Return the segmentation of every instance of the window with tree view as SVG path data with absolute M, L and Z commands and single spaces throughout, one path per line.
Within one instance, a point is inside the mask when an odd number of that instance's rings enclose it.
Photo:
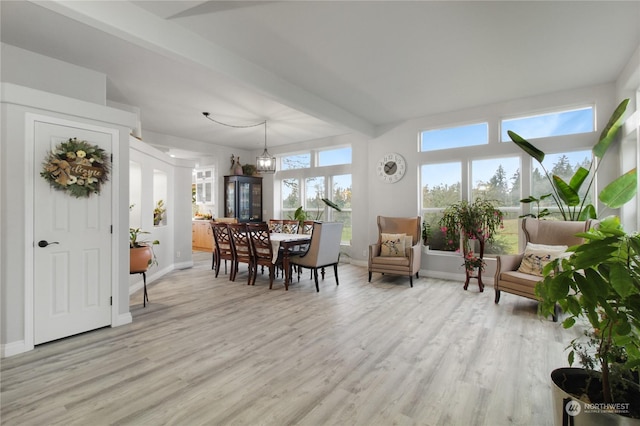
M 293 218 L 297 209 L 301 206 L 306 220 L 338 221 L 343 223 L 342 241 L 346 243 L 350 242 L 352 234 L 352 221 L 351 198 L 352 194 L 351 151 L 351 147 L 341 147 L 282 157 L 281 162 L 289 164 L 282 173 L 285 177 L 281 179 L 281 193 L 282 201 L 281 208 L 282 218 Z M 336 210 L 328 205 L 323 199 L 331 200 L 341 211 Z
M 421 196 L 422 215 L 425 226 L 427 227 L 429 247 L 434 250 L 454 251 L 458 248 L 456 242 L 447 240 L 438 223 L 446 207 L 461 200 L 462 162 L 454 162 L 452 163 L 426 164 L 421 166 Z
M 520 157 L 509 157 L 480 160 L 471 161 L 472 190 L 472 200 L 479 198 L 492 201 L 497 208 L 503 212 L 503 228 L 499 229 L 492 243 L 485 245 L 485 254 L 493 254 L 514 253 L 518 251 L 518 218 L 520 211 L 521 187 L 520 182 Z

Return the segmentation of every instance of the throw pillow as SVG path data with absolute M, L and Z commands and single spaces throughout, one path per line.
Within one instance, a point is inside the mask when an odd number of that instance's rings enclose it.
M 524 273 L 532 275 L 541 276 L 543 275 L 543 269 L 548 263 L 564 254 L 569 246 L 563 245 L 546 245 L 530 243 L 527 243 L 522 261 L 518 271 Z
M 405 240 L 406 234 L 391 234 L 381 233 L 381 256 L 390 257 L 405 257 Z
M 409 257 L 413 245 L 412 236 L 410 235 L 406 235 L 405 238 L 405 257 Z

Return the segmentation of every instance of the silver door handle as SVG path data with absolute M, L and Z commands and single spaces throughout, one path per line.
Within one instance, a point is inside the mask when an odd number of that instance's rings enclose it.
M 55 244 L 59 244 L 59 242 L 48 242 L 45 240 L 41 240 L 38 242 L 38 246 L 43 248 L 48 246 L 49 245 Z

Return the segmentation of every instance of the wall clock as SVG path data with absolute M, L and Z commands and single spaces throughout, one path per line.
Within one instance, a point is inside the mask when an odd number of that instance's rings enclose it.
M 386 183 L 394 183 L 400 180 L 404 175 L 406 171 L 406 164 L 405 160 L 401 155 L 394 153 L 387 153 L 377 162 L 376 172 L 379 178 Z

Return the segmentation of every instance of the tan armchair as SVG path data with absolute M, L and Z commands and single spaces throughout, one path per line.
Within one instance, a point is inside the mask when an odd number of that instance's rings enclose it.
M 410 286 L 413 287 L 413 274 L 419 279 L 419 271 L 421 263 L 421 234 L 420 230 L 421 218 L 417 217 L 403 218 L 378 216 L 377 221 L 379 233 L 377 242 L 369 246 L 368 270 L 369 274 L 368 278 L 370 283 L 373 272 L 378 272 L 384 274 L 390 274 L 408 276 L 410 281 Z M 389 241 L 384 241 L 381 234 L 405 234 L 407 237 L 403 245 L 404 251 L 394 253 L 397 255 L 389 255 L 388 249 L 383 250 L 383 245 L 389 246 Z
M 563 245 L 570 246 L 583 243 L 583 239 L 574 235 L 588 230 L 593 223 L 592 221 L 559 221 L 525 218 L 522 222 L 522 226 L 527 243 L 557 246 Z M 536 300 L 535 289 L 536 284 L 542 280 L 542 276 L 525 273 L 519 270 L 524 257 L 524 253 L 513 255 L 503 255 L 497 256 L 496 272 L 494 277 L 495 303 L 499 303 L 501 292 L 506 292 Z M 558 319 L 554 315 L 554 320 Z

